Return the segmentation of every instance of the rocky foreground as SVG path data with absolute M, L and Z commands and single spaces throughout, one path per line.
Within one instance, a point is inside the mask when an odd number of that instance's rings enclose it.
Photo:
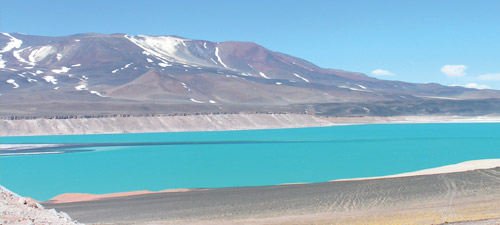
M 58 212 L 54 209 L 49 210 L 31 198 L 27 198 L 21 197 L 0 185 L 0 224 L 18 224 L 27 225 L 48 224 L 71 225 L 79 224 L 71 219 L 69 215 L 63 212 Z

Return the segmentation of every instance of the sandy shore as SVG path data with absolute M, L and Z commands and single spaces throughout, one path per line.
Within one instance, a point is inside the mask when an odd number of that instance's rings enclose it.
M 152 224 L 438 224 L 478 220 L 495 222 L 500 216 L 500 167 L 492 169 L 486 169 L 440 174 L 365 180 L 358 180 L 305 184 L 256 187 L 224 188 L 195 191 L 143 194 L 124 197 L 105 198 L 92 201 L 55 204 L 49 202 L 41 203 L 46 207 L 64 211 L 79 221 L 87 223 Z
M 312 184 L 293 184 L 259 187 L 224 188 L 204 190 L 191 189 L 167 190 L 159 192 L 141 191 L 101 195 L 81 194 L 64 194 L 42 204 L 50 208 L 54 208 L 67 212 L 74 218 L 86 223 L 163 224 L 334 224 L 433 224 L 482 220 L 487 222 L 500 220 L 500 159 L 487 159 L 464 162 L 457 164 L 407 173 L 380 177 L 359 178 Z M 55 134 L 78 134 L 101 133 L 200 131 L 286 128 L 366 124 L 407 123 L 485 123 L 500 122 L 500 117 L 489 116 L 483 117 L 462 117 L 450 116 L 428 117 L 316 117 L 308 115 L 238 115 L 210 115 L 169 118 L 130 118 L 135 121 L 106 120 L 100 121 L 96 118 L 84 127 L 88 121 L 48 120 L 13 121 L 0 121 L 0 136 Z M 4 146 L 4 150 L 24 150 L 41 146 Z M 111 126 L 113 130 L 106 130 L 106 126 Z M 92 130 L 95 126 L 102 129 Z M 113 127 L 117 123 L 123 126 Z
M 330 182 L 347 181 L 361 180 L 382 179 L 404 177 L 416 176 L 429 175 L 442 174 L 449 173 L 462 172 L 480 169 L 489 169 L 493 168 L 500 167 L 500 159 L 484 159 L 482 160 L 473 160 L 451 165 L 442 166 L 442 167 L 433 168 L 411 172 L 399 174 L 385 176 L 360 178 L 344 179 L 333 180 Z
M 430 175 L 461 172 L 483 169 L 490 169 L 500 167 L 500 159 L 484 159 L 482 160 L 473 160 L 451 165 L 405 173 L 398 174 L 378 177 L 367 177 L 348 179 L 333 180 L 329 182 L 353 181 L 360 180 L 366 180 L 385 179 L 403 177 Z M 139 195 L 167 193 L 179 192 L 196 191 L 200 191 L 203 189 L 166 189 L 168 190 L 157 191 L 155 192 L 147 190 L 104 194 L 96 195 L 98 194 L 75 193 L 69 193 L 61 194 L 47 201 L 47 203 L 56 204 L 76 202 L 82 202 L 99 200 L 111 198 L 116 198 Z M 289 183 L 281 185 L 301 185 L 306 183 Z
M 344 125 L 367 124 L 404 124 L 427 123 L 500 123 L 500 116 L 489 115 L 487 116 L 406 116 L 384 117 L 321 117 L 321 118 L 333 123 L 336 125 Z
M 422 170 L 406 173 L 385 176 L 347 179 L 334 180 L 330 182 L 333 182 L 364 180 L 385 179 L 392 178 L 416 176 L 431 175 L 461 172 L 483 169 L 490 169 L 500 167 L 500 159 L 486 159 L 482 160 L 478 160 L 468 161 L 456 164 Z M 195 191 L 199 191 L 202 189 L 168 189 L 163 191 L 154 192 L 147 190 L 128 192 L 113 193 L 97 195 L 98 194 L 74 193 L 67 193 L 59 195 L 47 201 L 48 203 L 55 204 L 90 201 L 112 198 L 116 198 L 139 195 L 180 192 Z M 306 183 L 290 183 L 288 184 L 281 184 L 284 185 L 302 185 Z
M 55 150 L 56 148 L 66 146 L 63 144 L 0 144 L 0 156 L 23 155 L 27 155 L 50 154 L 54 154 L 63 153 L 63 151 L 59 151 Z
M 500 116 L 482 116 L 472 117 L 450 116 L 410 116 L 388 117 L 321 117 L 305 114 L 242 114 L 195 115 L 175 116 L 124 117 L 108 118 L 53 119 L 0 120 L 0 136 L 23 136 L 46 135 L 91 134 L 124 133 L 167 132 L 202 131 L 243 130 L 289 128 L 312 127 L 363 124 L 406 123 L 485 123 L 500 122 Z
M 46 202 L 57 204 L 75 202 L 93 201 L 98 200 L 109 198 L 114 198 L 132 196 L 139 195 L 164 193 L 183 192 L 191 191 L 191 189 L 168 189 L 165 190 L 154 192 L 146 190 L 140 191 L 124 192 L 104 194 L 97 195 L 99 194 L 74 193 L 67 193 L 56 196 L 48 201 Z

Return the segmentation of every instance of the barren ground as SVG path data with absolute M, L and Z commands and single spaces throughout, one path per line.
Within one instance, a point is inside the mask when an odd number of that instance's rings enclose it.
M 455 222 L 485 220 L 495 223 L 500 215 L 500 168 L 443 174 L 369 180 L 365 180 L 257 187 L 226 188 L 172 193 L 149 194 L 105 199 L 93 201 L 60 204 L 42 203 L 45 207 L 64 211 L 77 220 L 87 223 L 153 224 L 368 224 L 439 224 L 449 222 Z

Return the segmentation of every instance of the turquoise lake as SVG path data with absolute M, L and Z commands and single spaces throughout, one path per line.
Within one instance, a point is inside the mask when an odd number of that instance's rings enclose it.
M 63 193 L 88 193 L 99 194 L 143 190 L 157 191 L 166 189 L 189 188 L 206 188 L 271 185 L 302 182 L 322 182 L 338 179 L 390 175 L 480 159 L 500 158 L 500 123 L 485 123 L 481 124 L 414 124 L 364 125 L 310 128 L 240 131 L 131 134 L 46 136 L 26 137 L 0 137 L 0 144 L 38 144 L 42 143 L 79 144 L 79 147 L 67 147 L 62 150 L 75 153 L 34 155 L 0 156 L 0 184 L 23 196 L 28 196 L 43 201 Z

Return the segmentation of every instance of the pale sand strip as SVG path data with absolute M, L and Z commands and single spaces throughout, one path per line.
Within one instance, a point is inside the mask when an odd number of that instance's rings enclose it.
M 461 163 L 449 165 L 444 166 L 405 173 L 392 175 L 375 177 L 358 178 L 333 180 L 329 182 L 349 181 L 360 180 L 366 180 L 381 179 L 403 177 L 418 176 L 427 175 L 442 174 L 449 173 L 462 172 L 481 169 L 490 169 L 500 167 L 500 159 L 485 159 L 481 160 L 476 160 L 466 161 Z
M 334 124 L 335 126 L 346 125 L 376 124 L 409 124 L 432 123 L 500 123 L 500 116 L 490 115 L 484 116 L 404 116 L 382 117 L 371 116 L 363 117 L 319 117 Z
M 123 197 L 148 194 L 163 193 L 184 192 L 191 191 L 191 189 L 168 189 L 164 190 L 155 192 L 146 190 L 140 191 L 124 192 L 104 194 L 97 194 L 75 193 L 67 193 L 56 196 L 48 201 L 47 202 L 55 204 L 75 202 L 79 202 L 92 201 L 109 198 Z
M 35 149 L 42 148 L 46 148 L 59 147 L 64 145 L 62 144 L 0 144 L 0 150 L 8 151 L 25 150 Z
M 333 180 L 329 182 L 351 181 L 360 180 L 368 180 L 415 176 L 449 173 L 462 172 L 480 169 L 488 169 L 500 167 L 500 159 L 485 159 L 483 160 L 473 160 L 451 165 L 428 169 L 412 172 L 386 176 L 374 177 L 361 178 L 345 179 Z M 185 192 L 190 191 L 194 189 L 169 189 L 157 192 L 149 191 L 138 191 L 103 194 L 100 195 L 96 194 L 72 193 L 67 193 L 59 195 L 46 202 L 53 204 L 77 202 L 92 201 L 110 198 L 122 197 L 139 195 L 161 193 Z M 280 184 L 283 185 L 294 185 L 307 184 L 305 183 L 290 183 L 286 184 Z M 195 189 L 199 191 L 203 189 Z

